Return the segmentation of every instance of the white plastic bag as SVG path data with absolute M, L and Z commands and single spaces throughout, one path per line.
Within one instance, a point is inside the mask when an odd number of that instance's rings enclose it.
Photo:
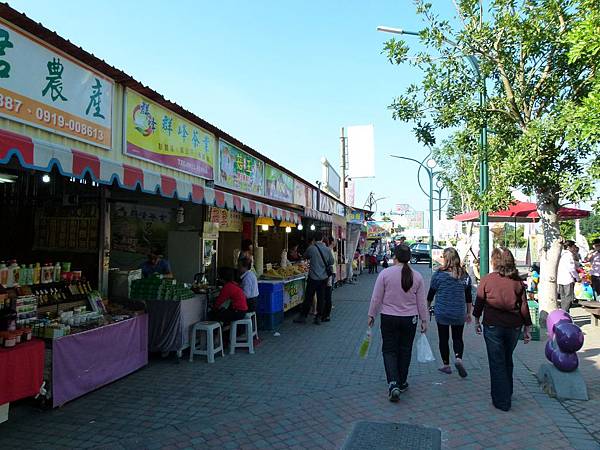
M 435 361 L 431 348 L 425 333 L 421 333 L 417 341 L 417 358 L 418 362 L 422 363 L 426 363 Z

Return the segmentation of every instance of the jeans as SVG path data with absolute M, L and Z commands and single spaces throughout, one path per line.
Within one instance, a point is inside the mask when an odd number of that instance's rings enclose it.
M 462 359 L 464 350 L 463 335 L 464 324 L 462 325 L 445 325 L 437 323 L 439 342 L 439 348 L 441 357 L 444 365 L 449 365 L 449 355 L 450 351 L 449 348 L 450 328 L 452 335 L 452 341 L 455 357 Z
M 565 285 L 558 284 L 558 291 L 560 296 L 561 304 L 561 309 L 568 313 L 570 309 L 571 305 L 575 298 L 574 291 L 574 283 L 569 283 L 571 284 Z
M 309 277 L 308 277 L 306 286 L 305 297 L 304 301 L 302 305 L 302 310 L 301 314 L 305 317 L 307 317 L 312 305 L 314 294 L 315 296 L 315 292 L 317 296 L 317 317 L 322 317 L 325 297 L 325 290 L 327 287 L 327 279 L 321 280 L 315 280 Z
M 321 319 L 326 319 L 330 318 L 332 307 L 332 296 L 333 286 L 326 286 L 325 288 L 324 299 L 324 303 L 322 315 Z
M 397 316 L 381 314 L 381 330 L 383 342 L 382 349 L 387 382 L 397 382 L 400 386 L 406 382 L 410 365 L 413 345 L 417 326 L 417 316 Z
M 499 409 L 506 411 L 510 409 L 513 390 L 513 364 L 512 355 L 517 343 L 521 328 L 509 328 L 505 327 L 484 325 L 484 335 L 488 356 L 491 385 L 491 395 L 494 406 Z
M 592 275 L 591 276 L 591 282 L 592 288 L 594 292 L 594 298 L 597 299 L 600 297 L 600 276 Z

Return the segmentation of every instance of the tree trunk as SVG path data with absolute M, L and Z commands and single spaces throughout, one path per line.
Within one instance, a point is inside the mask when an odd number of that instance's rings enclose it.
M 537 207 L 541 218 L 543 230 L 544 240 L 540 256 L 540 278 L 538 294 L 540 313 L 540 325 L 545 326 L 546 317 L 551 312 L 557 308 L 557 285 L 556 281 L 558 265 L 562 249 L 562 239 L 560 235 L 560 230 L 558 212 L 559 207 L 558 200 L 554 195 L 546 193 L 538 193 L 538 200 Z

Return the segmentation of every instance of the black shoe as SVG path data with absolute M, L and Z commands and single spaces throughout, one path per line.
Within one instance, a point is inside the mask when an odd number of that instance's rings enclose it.
M 327 318 L 324 318 L 320 321 L 325 322 L 329 322 L 331 321 L 330 317 L 325 317 Z
M 403 382 L 399 387 L 400 394 L 401 393 L 405 393 L 409 386 L 407 382 Z
M 321 323 L 321 321 L 320 316 L 319 318 L 318 316 L 314 318 L 314 324 L 316 325 L 320 325 Z
M 455 365 L 460 377 L 465 378 L 467 377 L 467 372 L 464 367 L 462 363 L 460 363 L 456 362 Z
M 307 323 L 306 322 L 306 317 L 301 315 L 299 316 L 293 320 L 294 323 L 303 324 Z
M 401 392 L 396 382 L 391 382 L 389 385 L 388 399 L 392 402 L 398 402 L 399 400 L 400 394 Z

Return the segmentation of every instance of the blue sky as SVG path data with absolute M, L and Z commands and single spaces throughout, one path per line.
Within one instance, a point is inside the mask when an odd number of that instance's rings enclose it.
M 72 1 L 19 0 L 10 2 L 11 6 L 120 69 L 313 183 L 321 176 L 320 159 L 322 155 L 339 165 L 339 128 L 343 126 L 373 123 L 375 127 L 376 179 L 358 180 L 356 205 L 362 206 L 369 192 L 386 199 L 379 202 L 379 210 L 389 211 L 397 203 L 408 203 L 418 209 L 427 209 L 427 198 L 418 190 L 415 165 L 390 158 L 391 153 L 422 159 L 427 153 L 413 138 L 410 124 L 395 122 L 387 108 L 393 98 L 412 82 L 420 80 L 420 72 L 407 66 L 392 66 L 380 52 L 389 36 L 375 31 L 377 25 L 397 26 L 414 30 L 421 28 L 411 1 L 278 1 L 272 0 L 238 1 L 156 1 L 134 2 L 107 0 L 90 4 Z M 447 0 L 441 11 L 452 17 L 452 3 Z

